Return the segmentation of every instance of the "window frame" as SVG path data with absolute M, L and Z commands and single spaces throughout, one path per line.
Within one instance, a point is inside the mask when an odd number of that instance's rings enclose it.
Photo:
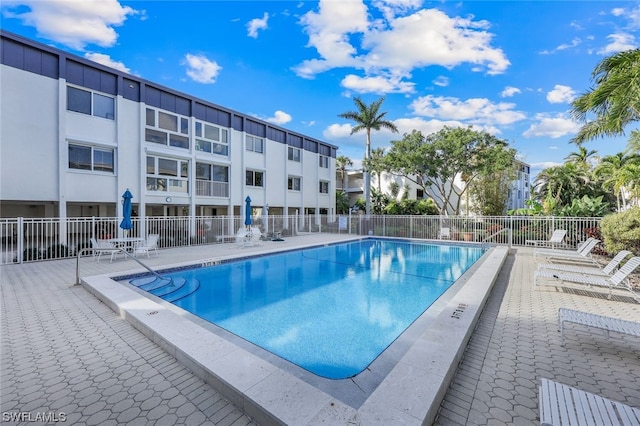
M 181 150 L 189 150 L 191 146 L 189 118 L 176 113 L 170 112 L 157 108 L 146 106 L 145 113 L 145 128 L 144 142 L 156 144 L 172 148 L 177 148 Z
M 319 193 L 322 194 L 329 194 L 329 190 L 330 182 L 328 181 L 320 180 L 319 183 Z M 326 189 L 324 192 L 323 189 L 323 183 L 326 187 Z
M 199 120 L 195 121 L 194 140 L 195 145 L 194 147 L 196 151 L 227 157 L 229 156 L 229 130 L 223 127 Z M 218 139 L 209 136 L 213 136 L 214 135 L 208 135 L 208 128 L 218 131 Z
M 322 168 L 329 168 L 329 157 L 323 155 L 319 155 L 319 167 Z
M 302 180 L 300 176 L 294 176 L 290 175 L 287 179 L 287 187 L 288 191 L 292 191 L 299 192 L 301 191 L 302 184 L 301 186 L 301 180 Z
M 189 176 L 190 160 L 166 156 L 151 154 L 146 154 L 146 161 L 145 175 L 146 183 L 146 190 L 150 192 L 167 192 L 179 194 L 189 194 Z M 176 163 L 175 174 L 161 173 L 160 160 L 167 162 L 172 161 Z M 153 173 L 149 172 L 149 159 L 153 159 Z M 184 190 L 175 191 L 170 188 L 181 188 Z M 161 187 L 165 189 L 151 189 L 150 185 L 156 188 Z M 163 184 L 158 183 L 162 181 L 167 181 Z M 155 181 L 155 185 L 149 183 Z M 180 181 L 180 185 L 175 184 Z
M 74 171 L 81 171 L 114 175 L 116 171 L 115 162 L 115 153 L 116 149 L 113 147 L 102 146 L 89 144 L 85 144 L 71 141 L 67 142 L 67 170 Z M 70 151 L 72 147 L 87 149 L 89 149 L 90 161 L 89 167 L 71 167 L 71 155 Z M 96 168 L 96 153 L 106 153 L 111 155 L 111 169 Z
M 302 157 L 300 148 L 289 146 L 288 149 L 288 160 L 290 161 L 297 162 L 301 162 L 301 157 Z
M 247 134 L 245 137 L 245 150 L 261 154 L 264 154 L 265 148 L 265 142 L 264 138 L 252 135 Z M 256 142 L 260 142 L 260 150 L 256 150 Z
M 265 171 L 261 170 L 249 169 L 245 169 L 245 185 L 250 187 L 263 188 L 265 187 L 265 181 L 266 175 Z M 258 186 L 256 183 L 257 179 L 255 177 L 259 175 L 261 176 L 260 181 Z M 248 176 L 250 172 L 252 176 L 251 183 L 249 183 Z
M 72 112 L 115 121 L 116 107 L 115 97 L 110 95 L 89 89 L 68 84 L 67 83 L 66 98 L 66 110 Z M 89 95 L 88 101 L 89 99 L 88 112 L 86 109 L 87 105 L 83 105 L 83 108 L 78 107 L 74 108 L 70 105 L 70 96 L 74 91 L 84 93 Z M 103 102 L 99 102 L 99 100 L 110 100 L 110 105 L 105 109 Z M 99 111 L 105 111 L 105 112 L 98 113 Z

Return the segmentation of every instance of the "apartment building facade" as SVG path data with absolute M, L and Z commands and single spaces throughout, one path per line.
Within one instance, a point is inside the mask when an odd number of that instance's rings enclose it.
M 253 206 L 279 215 L 334 214 L 336 181 L 335 164 L 336 146 L 105 66 L 2 30 L 0 124 L 0 200 L 2 217 L 116 217 L 121 214 L 121 196 L 128 188 L 133 195 L 134 216 L 197 216 L 244 215 L 245 198 L 250 197 Z

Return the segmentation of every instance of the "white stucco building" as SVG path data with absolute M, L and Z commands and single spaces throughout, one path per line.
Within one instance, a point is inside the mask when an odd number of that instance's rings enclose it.
M 405 196 L 410 199 L 437 198 L 434 188 L 428 188 L 429 192 L 425 193 L 422 187 L 410 180 L 403 177 L 383 172 L 381 178 L 380 187 L 383 193 L 390 194 L 392 184 L 397 184 L 399 191 L 396 198 L 400 200 Z M 530 198 L 530 165 L 516 159 L 517 174 L 509 190 L 507 204 L 507 210 L 525 207 L 525 201 Z M 340 171 L 337 171 L 336 183 L 339 190 L 344 190 L 349 198 L 349 204 L 352 208 L 357 200 L 364 197 L 364 187 L 363 170 L 346 170 L 343 178 Z M 468 214 L 467 200 L 463 199 L 460 204 L 460 210 L 462 214 Z M 464 188 L 465 182 L 458 176 L 454 182 L 459 191 Z M 378 189 L 378 177 L 375 173 L 371 175 L 371 187 Z M 457 203 L 456 194 L 452 194 L 452 203 Z M 453 210 L 449 209 L 451 214 Z
M 2 217 L 49 217 L 118 216 L 121 196 L 128 188 L 133 194 L 134 211 L 139 217 L 168 215 L 176 216 L 244 215 L 244 199 L 249 196 L 255 209 L 269 206 L 270 215 L 333 214 L 335 209 L 335 160 L 337 147 L 232 110 L 3 31 L 0 77 L 0 200 Z

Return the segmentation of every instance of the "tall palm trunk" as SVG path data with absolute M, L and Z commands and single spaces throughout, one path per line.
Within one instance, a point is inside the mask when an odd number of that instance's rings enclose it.
M 366 206 L 365 211 L 367 216 L 369 216 L 371 211 L 370 182 L 370 173 L 366 165 L 368 160 L 371 156 L 370 147 L 370 131 L 371 130 L 367 129 L 366 136 L 366 142 L 365 161 L 363 165 L 364 173 L 364 180 L 365 178 L 364 186 L 365 204 Z

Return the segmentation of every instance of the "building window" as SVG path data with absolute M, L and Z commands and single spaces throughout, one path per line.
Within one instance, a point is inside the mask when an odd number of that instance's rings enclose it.
M 189 149 L 189 121 L 187 118 L 149 108 L 146 108 L 146 116 L 145 141 L 183 149 Z
M 288 178 L 288 190 L 295 191 L 300 191 L 300 184 L 301 180 L 300 177 L 296 177 L 290 176 Z
M 300 162 L 300 156 L 301 150 L 297 148 L 292 147 L 288 147 L 288 160 L 293 161 Z
M 329 192 L 329 182 L 325 181 L 320 181 L 319 184 L 319 193 L 328 194 Z
M 424 190 L 422 189 L 416 189 L 416 199 L 418 199 L 419 200 L 424 198 Z
M 246 186 L 263 187 L 264 185 L 264 172 L 260 171 L 246 170 Z
M 257 137 L 249 135 L 246 135 L 246 150 L 251 151 L 258 153 L 263 153 L 264 151 L 264 139 L 262 138 Z
M 195 126 L 195 137 L 196 135 L 195 146 L 196 150 L 220 155 L 227 156 L 229 152 L 228 145 L 228 131 L 229 130 L 202 122 L 196 121 Z
M 227 166 L 203 163 L 198 162 L 196 165 L 196 195 L 201 196 L 228 197 L 229 191 L 228 185 L 229 179 L 229 167 Z
M 324 168 L 328 168 L 329 166 L 329 158 L 325 156 L 320 155 L 319 158 L 319 167 Z
M 115 113 L 115 102 L 114 98 L 90 91 L 68 86 L 67 87 L 67 110 L 71 111 L 108 119 L 113 120 Z
M 147 156 L 147 168 L 146 172 L 147 176 L 146 180 L 148 191 L 158 191 L 180 193 L 188 193 L 188 161 L 162 157 L 151 156 Z
M 105 148 L 90 146 L 86 146 L 73 144 L 69 144 L 68 157 L 69 155 L 68 166 L 71 169 L 107 172 L 114 173 L 114 150 L 110 148 Z

